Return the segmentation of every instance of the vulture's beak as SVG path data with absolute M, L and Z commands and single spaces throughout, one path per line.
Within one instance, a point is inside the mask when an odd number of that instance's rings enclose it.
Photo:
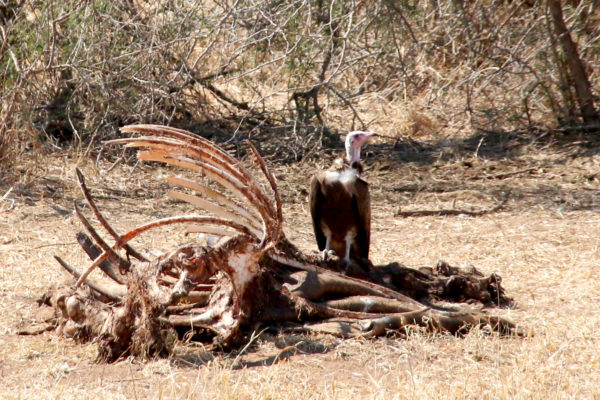
M 373 137 L 379 136 L 377 133 L 373 132 L 365 132 L 364 134 L 364 138 L 362 142 L 362 143 L 366 143 L 370 141 Z

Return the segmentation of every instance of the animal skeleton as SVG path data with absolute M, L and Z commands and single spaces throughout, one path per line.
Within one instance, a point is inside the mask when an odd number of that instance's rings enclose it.
M 490 324 L 497 330 L 515 332 L 517 328 L 508 321 L 474 312 L 451 313 L 432 309 L 394 289 L 393 278 L 401 268 L 393 263 L 388 266 L 389 284 L 347 277 L 327 269 L 328 265 L 301 253 L 284 238 L 282 209 L 275 179 L 252 144 L 248 145 L 269 186 L 266 190 L 240 162 L 209 141 L 179 129 L 153 125 L 130 125 L 121 129 L 125 133 L 140 133 L 144 136 L 108 141 L 112 145 L 121 144 L 139 149 L 138 158 L 174 165 L 205 176 L 208 180 L 171 176 L 166 180 L 179 189 L 168 192 L 170 196 L 187 201 L 212 215 L 182 215 L 148 222 L 121 234 L 112 228 L 96 206 L 80 171 L 76 173 L 83 193 L 95 217 L 115 242 L 112 246 L 106 243 L 75 203 L 75 211 L 89 235 L 78 234 L 78 241 L 94 262 L 82 274 L 57 256 L 57 261 L 77 280 L 76 284 L 54 293 L 53 303 L 61 315 L 58 331 L 67 336 L 99 341 L 101 359 L 114 360 L 125 354 L 145 355 L 168 354 L 172 345 L 171 332 L 175 329 L 202 329 L 213 333 L 215 342 L 221 345 L 232 345 L 244 339 L 239 328 L 255 322 L 272 323 L 290 321 L 305 321 L 304 329 L 325 331 L 344 336 L 374 336 L 411 323 L 456 333 L 465 325 Z M 147 258 L 130 246 L 130 240 L 159 227 L 177 224 L 192 225 L 193 230 L 223 237 L 213 248 L 187 244 L 155 258 Z M 457 270 L 426 283 L 427 274 L 414 270 L 403 271 L 403 290 L 411 289 L 406 278 L 412 276 L 416 290 L 442 293 L 451 281 L 444 276 L 461 277 L 461 287 L 472 298 L 487 301 L 494 296 L 502 297 L 498 276 L 464 275 Z M 89 276 L 95 268 L 101 269 L 112 282 L 108 284 L 92 281 Z

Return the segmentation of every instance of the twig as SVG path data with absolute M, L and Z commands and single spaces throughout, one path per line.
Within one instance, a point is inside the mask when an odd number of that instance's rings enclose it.
M 353 113 L 355 118 L 361 123 L 362 127 L 362 129 L 366 129 L 366 125 L 364 121 L 363 121 L 358 113 L 349 100 L 344 97 L 341 93 L 334 88 L 334 87 L 331 86 L 327 88 L 332 91 L 335 94 L 351 109 Z
M 477 158 L 478 158 L 478 153 L 481 146 L 484 140 L 484 138 L 482 135 L 481 139 L 480 139 L 478 144 L 474 153 L 474 157 Z
M 238 363 L 240 358 L 246 351 L 254 341 L 260 337 L 269 327 L 268 326 L 263 329 L 257 334 L 256 331 L 253 331 L 251 337 L 248 342 L 240 351 L 232 363 L 231 367 L 234 368 L 236 367 Z
M 34 249 L 39 249 L 49 247 L 62 246 L 75 245 L 78 243 L 74 242 L 61 242 L 57 243 L 53 243 L 49 244 L 41 245 L 34 247 Z
M 120 156 L 119 156 L 115 162 L 105 171 L 103 172 L 107 173 L 111 172 L 120 162 L 124 160 L 124 156 L 122 155 Z
M 510 190 L 505 193 L 503 199 L 499 203 L 492 207 L 485 209 L 476 210 L 472 211 L 468 210 L 446 209 L 434 210 L 424 210 L 404 211 L 398 210 L 394 216 L 407 217 L 434 216 L 454 216 L 459 215 L 476 216 L 480 216 L 498 211 L 505 205 L 508 199 L 510 194 Z
M 6 193 L 0 199 L 0 201 L 3 201 L 7 199 L 8 195 L 12 192 L 13 188 L 14 187 L 10 187 Z M 3 212 L 7 212 L 14 208 L 14 203 L 15 203 L 14 199 L 8 199 L 11 201 L 11 205 L 5 210 L 3 210 Z
M 417 38 L 409 22 L 406 18 L 402 9 L 396 5 L 395 5 L 393 1 L 388 1 L 387 0 L 386 5 L 392 9 L 399 15 L 407 29 L 411 37 L 417 46 L 422 47 L 422 45 Z
M 537 167 L 530 167 L 528 168 L 522 169 L 520 170 L 502 173 L 497 174 L 493 175 L 488 175 L 483 178 L 485 179 L 503 179 L 511 176 L 518 175 L 522 173 L 530 172 L 534 171 L 538 169 Z

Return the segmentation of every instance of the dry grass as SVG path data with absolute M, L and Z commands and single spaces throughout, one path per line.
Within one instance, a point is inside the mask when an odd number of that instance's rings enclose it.
M 101 206 L 120 229 L 134 222 L 184 211 L 184 205 L 162 200 L 163 186 L 151 180 L 162 173 L 156 166 L 138 168 L 130 175 L 132 167 L 119 165 L 109 173 L 101 173 L 90 160 L 54 156 L 44 163 L 44 171 L 10 184 L 0 181 L 0 194 L 13 190 L 0 203 L 0 293 L 3 299 L 0 315 L 0 398 L 45 398 L 255 399 L 344 399 L 353 398 L 386 399 L 425 398 L 600 399 L 600 345 L 600 314 L 594 311 L 600 298 L 599 255 L 600 197 L 597 193 L 600 155 L 590 154 L 573 157 L 570 149 L 539 146 L 535 148 L 518 147 L 522 151 L 513 157 L 461 157 L 427 163 L 395 162 L 391 148 L 377 147 L 379 154 L 389 150 L 390 162 L 372 162 L 367 174 L 373 189 L 374 215 L 373 261 L 378 262 L 398 260 L 410 266 L 431 265 L 441 258 L 455 265 L 472 264 L 483 271 L 500 273 L 507 293 L 515 299 L 515 308 L 491 310 L 524 325 L 533 335 L 527 338 L 501 338 L 479 330 L 461 338 L 426 334 L 416 331 L 408 336 L 369 341 L 355 340 L 341 341 L 328 336 L 262 336 L 244 355 L 210 354 L 201 347 L 180 345 L 172 359 L 140 363 L 128 359 L 111 365 L 96 364 L 94 344 L 78 344 L 47 334 L 36 336 L 17 336 L 18 328 L 42 317 L 34 299 L 49 286 L 66 278 L 52 258 L 57 253 L 76 265 L 84 261 L 73 236 L 80 227 L 71 214 L 72 201 L 81 197 L 74 183 L 73 169 L 76 164 L 82 167 Z M 297 187 L 313 169 L 312 165 L 275 166 L 285 201 L 286 235 L 307 252 L 314 247 L 304 192 Z M 431 209 L 455 207 L 487 207 L 498 194 L 509 187 L 514 191 L 504 211 L 479 217 L 435 217 L 405 218 L 393 217 L 397 209 Z M 161 247 L 163 239 L 176 240 L 176 231 L 147 238 L 146 248 Z M 502 173 L 524 170 L 528 165 L 537 169 L 504 177 Z M 439 191 L 444 183 L 454 190 Z

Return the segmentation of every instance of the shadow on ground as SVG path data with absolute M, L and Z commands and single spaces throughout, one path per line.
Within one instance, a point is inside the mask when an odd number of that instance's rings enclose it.
M 225 357 L 222 361 L 224 365 L 234 370 L 268 366 L 271 366 L 300 354 L 325 354 L 335 349 L 336 345 L 335 341 L 326 345 L 324 341 L 304 335 L 290 334 L 280 335 L 266 332 L 259 335 L 258 339 L 239 351 L 227 352 L 221 353 Z M 218 357 L 218 353 L 205 351 L 200 352 L 186 349 L 185 353 L 179 355 L 173 359 L 173 363 L 181 367 L 197 367 L 213 361 Z

